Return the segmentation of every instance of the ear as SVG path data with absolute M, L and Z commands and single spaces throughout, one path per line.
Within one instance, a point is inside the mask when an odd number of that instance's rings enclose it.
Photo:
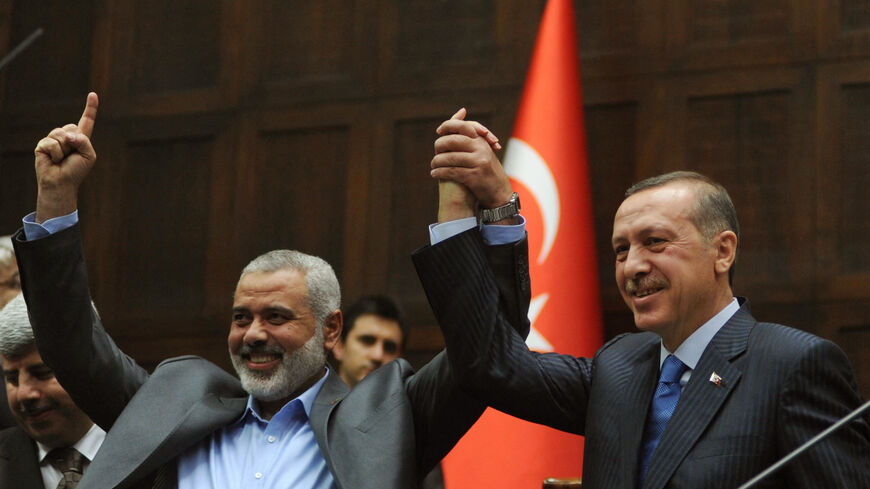
M 324 322 L 323 328 L 324 336 L 324 348 L 326 351 L 333 350 L 340 341 L 343 320 L 341 310 L 336 310 L 328 316 Z
M 717 274 L 722 274 L 727 275 L 736 258 L 737 248 L 737 235 L 732 231 L 726 230 L 719 233 L 714 239 L 713 245 L 716 253 L 714 264 L 714 269 Z
M 339 337 L 339 339 L 335 344 L 332 350 L 332 354 L 335 360 L 339 362 L 343 362 L 344 350 L 344 345 L 343 341 Z

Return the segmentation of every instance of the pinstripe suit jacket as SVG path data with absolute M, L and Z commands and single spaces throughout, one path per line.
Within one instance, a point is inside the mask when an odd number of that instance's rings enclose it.
M 590 359 L 557 354 L 536 354 L 499 319 L 478 314 L 481 310 L 491 314 L 494 307 L 478 303 L 491 295 L 477 292 L 493 289 L 492 273 L 481 258 L 484 246 L 477 231 L 470 231 L 415 254 L 414 259 L 429 300 L 443 330 L 454 372 L 479 399 L 509 414 L 586 437 L 583 470 L 584 488 L 634 489 L 637 479 L 638 453 L 646 417 L 658 378 L 660 338 L 652 333 L 624 334 L 607 343 Z M 696 366 L 650 464 L 643 488 L 733 489 L 861 404 L 854 375 L 843 352 L 831 342 L 782 325 L 756 322 L 745 303 L 712 340 Z M 808 488 L 870 488 L 870 432 L 866 418 L 855 421 L 757 487 Z M 718 386 L 709 380 L 713 371 L 723 379 Z

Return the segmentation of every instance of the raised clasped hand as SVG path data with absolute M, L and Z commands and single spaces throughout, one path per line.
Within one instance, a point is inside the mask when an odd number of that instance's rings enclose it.
M 493 208 L 507 203 L 511 196 L 512 190 L 507 176 L 494 151 L 501 148 L 496 137 L 484 126 L 478 122 L 465 120 L 466 112 L 463 107 L 452 118 L 442 123 L 436 131 L 439 136 L 435 143 L 435 155 L 431 163 L 431 176 L 442 181 L 450 181 L 462 185 L 470 191 L 481 207 Z

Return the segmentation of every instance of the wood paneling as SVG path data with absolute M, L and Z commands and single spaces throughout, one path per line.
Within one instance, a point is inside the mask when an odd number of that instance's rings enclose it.
M 90 88 L 94 19 L 92 15 L 96 2 L 87 0 L 80 2 L 66 2 L 59 0 L 40 2 L 14 2 L 5 28 L 8 38 L 6 45 L 10 50 L 20 43 L 39 27 L 43 28 L 44 34 L 17 57 L 4 71 L 15 75 L 4 77 L 3 110 L 7 115 L 14 114 L 23 119 L 31 119 L 34 112 L 51 107 L 77 105 Z
M 232 290 L 241 267 L 256 255 L 274 248 L 295 248 L 322 256 L 335 266 L 349 301 L 372 291 L 397 296 L 412 326 L 410 359 L 422 363 L 443 342 L 407 255 L 428 241 L 426 226 L 435 219 L 437 188 L 428 175 L 435 127 L 462 105 L 507 141 L 545 0 L 430 0 L 361 2 L 356 0 L 137 2 L 98 0 L 75 2 L 0 1 L 0 50 L 7 51 L 40 25 L 47 33 L 0 74 L 0 227 L 0 234 L 10 233 L 33 204 L 32 147 L 54 126 L 76 120 L 88 89 L 102 95 L 95 140 L 100 161 L 82 191 L 80 207 L 93 290 L 109 327 L 122 345 L 149 367 L 167 355 L 196 352 L 228 367 L 224 340 Z M 789 323 L 844 344 L 856 367 L 866 367 L 870 257 L 863 244 L 870 236 L 864 190 L 870 183 L 867 140 L 870 135 L 870 11 L 861 0 L 610 0 L 575 0 L 602 295 L 608 337 L 633 327 L 612 280 L 612 216 L 628 184 L 671 169 L 697 169 L 724 183 L 736 204 L 743 230 L 735 290 L 750 297 L 758 319 Z M 866 394 L 870 379 L 860 378 Z

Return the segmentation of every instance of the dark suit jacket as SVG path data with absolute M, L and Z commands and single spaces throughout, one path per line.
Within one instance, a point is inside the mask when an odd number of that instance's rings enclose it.
M 74 401 L 109 434 L 78 487 L 82 489 L 128 488 L 140 483 L 156 470 L 173 463 L 182 451 L 241 416 L 247 397 L 236 378 L 203 359 L 188 356 L 165 360 L 149 375 L 116 347 L 91 308 L 78 225 L 53 235 L 27 243 L 20 230 L 14 241 L 26 300 L 40 353 Z M 443 351 L 416 374 L 405 360 L 394 361 L 369 374 L 351 393 L 335 373 L 330 374 L 316 399 L 309 418 L 317 441 L 339 488 L 404 489 L 417 487 L 421 479 L 449 450 L 480 415 L 485 407 L 458 387 Z M 515 299 L 515 274 L 508 274 L 501 286 L 511 297 L 512 311 L 505 311 L 524 336 L 528 331 L 526 311 Z M 512 248 L 493 249 L 493 261 L 510 261 L 499 254 L 512 253 Z
M 7 489 L 45 489 L 38 463 L 38 452 L 35 442 L 20 428 L 16 426 L 0 431 L 0 488 Z
M 443 329 L 455 374 L 483 401 L 506 413 L 586 437 L 583 470 L 584 487 L 634 489 L 637 479 L 638 452 L 647 414 L 658 379 L 661 338 L 651 333 L 622 335 L 605 344 L 592 359 L 530 352 L 522 339 L 498 321 L 480 321 L 479 308 L 494 314 L 493 306 L 471 301 L 455 306 L 465 292 L 453 286 L 462 282 L 466 290 L 489 290 L 496 288 L 490 271 L 481 265 L 483 247 L 476 232 L 469 232 L 414 254 L 414 260 L 436 316 Z M 745 303 L 707 346 L 689 381 L 651 462 L 643 488 L 734 489 L 861 404 L 854 377 L 845 354 L 831 342 L 782 325 L 755 322 Z M 870 488 L 870 431 L 866 418 L 855 421 L 757 487 L 818 488 Z M 714 372 L 722 378 L 719 386 L 709 380 Z

